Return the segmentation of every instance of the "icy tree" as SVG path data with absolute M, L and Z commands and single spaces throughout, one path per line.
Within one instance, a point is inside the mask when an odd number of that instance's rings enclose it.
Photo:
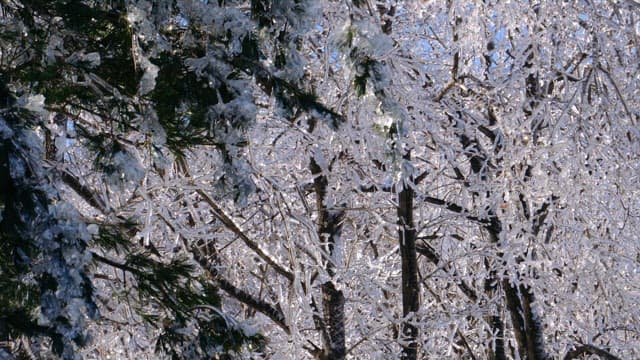
M 152 349 L 175 358 L 205 358 L 260 348 L 263 338 L 252 328 L 223 313 L 216 283 L 201 270 L 189 252 L 180 251 L 180 238 L 164 238 L 171 225 L 157 222 L 168 219 L 166 196 L 174 196 L 172 182 L 182 197 L 189 180 L 187 164 L 194 148 L 202 150 L 198 157 L 216 156 L 210 165 L 218 167 L 212 197 L 242 200 L 255 189 L 239 150 L 248 142 L 242 132 L 254 122 L 256 111 L 253 91 L 260 91 L 280 101 L 283 111 L 312 111 L 335 123 L 340 118 L 321 105 L 284 69 L 267 65 L 265 52 L 294 43 L 283 30 L 279 44 L 272 44 L 273 25 L 304 27 L 305 6 L 288 3 L 278 7 L 240 2 L 181 1 L 177 2 L 10 1 L 1 3 L 0 70 L 2 77 L 2 177 L 3 275 L 17 290 L 1 299 L 9 305 L 2 318 L 3 357 L 7 352 L 52 353 L 66 357 L 135 357 Z M 17 322 L 23 315 L 26 325 Z
M 48 211 L 50 222 L 70 221 L 82 242 L 66 245 L 84 257 L 64 263 L 82 273 L 73 286 L 90 283 L 101 320 L 73 323 L 75 333 L 53 322 L 44 324 L 70 338 L 88 328 L 95 340 L 79 352 L 87 357 L 149 355 L 151 347 L 174 358 L 206 358 L 214 356 L 335 359 L 450 358 L 528 359 L 600 357 L 610 359 L 638 357 L 639 250 L 638 245 L 638 98 L 638 5 L 634 2 L 361 1 L 178 1 L 76 2 L 2 2 L 1 72 L 7 83 L 3 109 L 5 149 L 22 149 L 40 142 L 43 150 L 29 152 L 29 161 L 47 172 L 48 208 L 57 196 L 80 211 Z M 1 333 L 4 340 L 27 339 L 29 334 Z M 8 165 L 5 178 L 15 181 L 18 167 Z M 79 297 L 71 285 L 63 301 Z M 18 267 L 3 259 L 4 272 Z M 40 270 L 22 267 L 29 275 Z
M 633 357 L 639 334 L 631 304 L 637 301 L 637 249 L 632 231 L 636 223 L 637 123 L 637 10 L 633 3 L 615 6 L 559 3 L 523 4 L 435 2 L 429 5 L 358 2 L 331 2 L 319 24 L 305 35 L 306 84 L 347 120 L 335 129 L 318 122 L 319 117 L 310 112 L 292 117 L 273 108 L 254 126 L 247 151 L 258 191 L 243 207 L 206 201 L 226 227 L 205 249 L 217 265 L 215 275 L 246 286 L 242 297 L 235 296 L 250 318 L 257 311 L 265 323 L 273 323 L 269 347 L 274 357 L 383 358 L 403 357 L 524 358 Z

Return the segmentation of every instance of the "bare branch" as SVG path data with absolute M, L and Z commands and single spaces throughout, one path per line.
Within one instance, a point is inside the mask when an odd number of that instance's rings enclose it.
M 443 264 L 442 269 L 456 279 L 455 282 L 460 289 L 472 302 L 476 302 L 478 298 L 476 293 L 466 282 L 462 280 L 458 280 L 458 275 L 456 271 L 450 268 L 447 264 Z M 441 258 L 433 248 L 427 244 L 421 243 L 416 243 L 416 251 L 427 258 L 431 262 L 435 265 L 439 265 Z
M 615 356 L 609 352 L 597 347 L 592 345 L 584 344 L 567 353 L 564 358 L 564 360 L 570 360 L 579 358 L 585 355 L 596 355 L 603 359 L 608 360 L 621 360 L 620 358 Z

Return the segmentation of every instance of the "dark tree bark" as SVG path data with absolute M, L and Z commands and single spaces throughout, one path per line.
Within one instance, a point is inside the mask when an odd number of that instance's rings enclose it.
M 547 356 L 544 350 L 544 340 L 542 326 L 537 315 L 532 308 L 532 304 L 534 303 L 535 299 L 533 292 L 528 286 L 522 285 L 519 286 L 522 302 L 525 327 L 527 335 L 527 354 L 529 359 L 546 359 Z
M 322 286 L 324 321 L 329 339 L 328 348 L 325 349 L 325 354 L 327 354 L 327 359 L 344 359 L 346 355 L 345 334 L 344 311 L 345 299 L 343 293 L 337 289 L 332 281 L 327 281 Z
M 312 156 L 309 167 L 314 179 L 314 189 L 316 196 L 316 204 L 318 212 L 318 237 L 322 241 L 325 252 L 328 256 L 324 260 L 324 265 L 327 272 L 332 278 L 335 274 L 335 266 L 334 259 L 336 243 L 341 231 L 345 211 L 338 209 L 328 209 L 326 205 L 326 199 L 328 184 L 328 179 L 314 158 Z M 332 279 L 321 285 L 322 296 L 323 322 L 324 329 L 322 329 L 324 342 L 324 348 L 320 358 L 341 360 L 346 357 L 344 310 L 345 301 L 344 294 L 337 289 Z
M 564 360 L 569 360 L 581 358 L 587 355 L 596 355 L 605 360 L 620 360 L 620 358 L 615 356 L 607 351 L 599 348 L 592 345 L 583 345 L 575 348 L 572 351 L 568 352 L 564 358 Z
M 413 218 L 413 205 L 415 194 L 412 184 L 404 183 L 398 195 L 398 207 L 397 211 L 398 219 L 398 231 L 402 270 L 402 290 L 403 316 L 407 319 L 403 324 L 402 332 L 403 340 L 403 347 L 402 358 L 408 360 L 412 360 L 417 358 L 418 343 L 417 344 L 418 328 L 412 324 L 413 317 L 419 309 L 420 302 L 419 299 L 418 270 L 416 248 L 416 231 Z M 411 154 L 408 152 L 402 157 L 407 161 L 411 161 Z M 407 182 L 413 182 L 413 178 L 408 178 Z
M 527 333 L 523 316 L 523 310 L 520 299 L 517 292 L 517 288 L 510 283 L 508 279 L 503 279 L 502 283 L 507 307 L 510 315 L 514 333 L 516 340 L 519 354 L 523 357 L 526 356 L 528 344 Z

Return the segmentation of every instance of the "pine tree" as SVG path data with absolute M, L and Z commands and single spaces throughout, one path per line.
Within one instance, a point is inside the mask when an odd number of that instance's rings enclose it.
M 2 79 L 0 168 L 3 284 L 12 290 L 0 296 L 3 307 L 0 319 L 0 340 L 10 346 L 2 351 L 28 355 L 45 348 L 67 359 L 92 354 L 88 334 L 151 327 L 150 339 L 157 335 L 156 350 L 173 358 L 208 358 L 214 354 L 233 354 L 241 349 L 260 350 L 262 337 L 222 312 L 216 279 L 199 270 L 194 256 L 174 255 L 158 241 L 150 241 L 144 218 L 152 217 L 153 208 L 135 210 L 149 187 L 167 180 L 189 178 L 187 159 L 195 147 L 214 149 L 223 170 L 217 178 L 215 197 L 242 201 L 255 189 L 238 152 L 247 142 L 243 134 L 256 117 L 254 90 L 276 98 L 287 115 L 310 110 L 334 123 L 340 121 L 339 116 L 315 100 L 315 96 L 300 86 L 300 79 L 284 70 L 292 40 L 287 27 L 304 27 L 305 5 L 253 2 L 249 12 L 238 2 L 180 1 L 176 2 L 118 1 L 24 1 L 4 1 L 0 6 L 0 75 Z M 135 314 L 127 318 L 117 304 L 124 300 Z M 276 56 L 279 65 L 272 69 L 263 64 L 268 56 Z M 114 351 L 133 355 L 128 349 Z

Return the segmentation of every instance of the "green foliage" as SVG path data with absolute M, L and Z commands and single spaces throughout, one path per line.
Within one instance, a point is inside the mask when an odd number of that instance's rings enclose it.
M 20 65 L 12 75 L 17 80 L 21 82 L 33 92 L 44 94 L 49 109 L 58 109 L 71 104 L 107 117 L 111 114 L 114 107 L 123 109 L 127 108 L 121 95 L 132 96 L 136 94 L 141 73 L 137 70 L 132 52 L 132 33 L 123 11 L 115 10 L 124 8 L 124 1 L 111 2 L 112 10 L 105 10 L 95 6 L 90 6 L 80 1 L 25 1 L 21 19 L 26 23 L 34 25 L 29 30 L 29 43 L 25 45 L 36 55 L 32 60 Z M 61 39 L 64 53 L 57 53 L 53 57 L 44 50 L 52 39 L 53 34 Z M 89 62 L 83 59 L 86 54 L 94 54 L 94 60 L 98 55 L 99 61 Z M 48 23 L 48 28 L 43 29 L 35 23 L 42 22 Z M 127 117 L 127 111 L 119 111 L 120 115 Z
M 72 212 L 66 212 L 60 219 L 55 216 L 58 210 L 56 193 L 44 175 L 44 170 L 38 161 L 41 155 L 35 140 L 37 136 L 26 128 L 31 119 L 20 117 L 29 115 L 11 111 L 0 119 L 0 184 L 3 190 L 0 195 L 0 286 L 5 290 L 0 293 L 0 342 L 24 336 L 47 337 L 51 341 L 53 353 L 60 356 L 63 352 L 68 355 L 74 348 L 72 344 L 82 345 L 84 340 L 84 313 L 90 317 L 95 315 L 95 306 L 92 299 L 92 288 L 86 275 L 83 258 L 86 247 L 80 228 L 72 219 Z M 72 303 L 77 312 L 73 314 L 64 311 Z
M 64 43 L 66 50 L 77 51 L 83 51 L 87 53 L 96 52 L 100 54 L 101 61 L 100 66 L 93 70 L 100 77 L 127 95 L 134 95 L 137 90 L 138 82 L 141 76 L 136 69 L 132 52 L 132 34 L 123 12 L 116 9 L 124 9 L 124 1 L 111 1 L 112 10 L 104 10 L 96 6 L 89 6 L 80 1 L 66 0 L 68 1 L 33 1 L 40 4 L 38 10 L 46 12 L 53 18 L 57 16 L 63 19 L 64 32 L 72 33 L 73 41 Z M 84 67 L 81 62 L 78 67 Z
M 35 251 L 32 245 L 22 239 L 17 238 L 3 229 L 0 229 L 0 289 L 3 289 L 0 298 L 0 318 L 10 317 L 17 313 L 22 312 L 30 313 L 39 305 L 40 291 L 37 284 L 34 279 L 25 278 L 29 265 L 28 259 L 32 256 Z
M 0 289 L 4 289 L 0 298 L 0 318 L 9 319 L 17 313 L 31 313 L 39 304 L 40 293 L 35 279 L 29 279 L 23 278 L 29 269 L 31 259 L 38 253 L 32 242 L 21 237 L 21 215 L 25 217 L 33 216 L 37 208 L 33 200 L 39 198 L 37 194 L 25 193 L 15 186 L 9 172 L 9 162 L 14 150 L 10 141 L 0 143 L 0 188 L 4 189 L 0 193 Z M 9 327 L 13 334 L 18 328 L 14 329 Z M 0 327 L 4 321 L 0 320 Z M 3 332 L 0 328 L 0 337 Z
M 34 319 L 32 312 L 25 308 L 0 309 L 0 338 L 6 339 L 9 338 L 17 338 L 21 336 L 33 337 L 40 336 L 46 336 L 50 338 L 52 342 L 53 352 L 58 355 L 62 353 L 64 345 L 62 336 L 58 334 L 51 328 L 39 325 L 36 319 Z
M 135 146 L 145 146 L 166 154 L 170 150 L 181 162 L 185 151 L 199 145 L 216 146 L 224 160 L 225 172 L 217 181 L 225 194 L 238 200 L 255 190 L 247 171 L 239 165 L 237 148 L 246 145 L 243 132 L 255 119 L 252 88 L 254 78 L 268 95 L 275 97 L 286 116 L 292 120 L 306 112 L 335 128 L 343 121 L 342 117 L 321 103 L 313 92 L 303 88 L 298 80 L 281 78 L 264 65 L 268 36 L 279 44 L 275 64 L 282 70 L 290 66 L 292 38 L 298 37 L 295 16 L 306 17 L 304 2 L 294 1 L 292 10 L 270 0 L 251 0 L 251 15 L 224 6 L 225 0 L 217 0 L 221 11 L 229 11 L 229 23 L 247 24 L 247 28 L 213 32 L 195 16 L 186 15 L 189 26 L 163 27 L 185 11 L 179 2 L 150 2 L 153 9 L 137 9 L 157 17 L 144 24 L 135 21 L 130 25 L 126 8 L 136 4 L 120 0 L 106 2 L 83 0 L 20 0 L 3 3 L 0 15 L 0 106 L 4 114 L 14 114 L 12 126 L 39 128 L 47 141 L 47 160 L 51 161 L 59 140 L 66 140 L 91 154 L 92 169 L 102 175 L 112 175 L 125 168 L 137 174 L 149 171 L 127 161 Z M 126 284 L 123 298 L 134 303 L 143 318 L 164 330 L 157 347 L 161 350 L 184 358 L 186 353 L 179 344 L 196 344 L 199 348 L 235 352 L 248 345 L 259 348 L 264 340 L 258 335 L 247 335 L 235 321 L 219 311 L 220 299 L 214 281 L 198 275 L 199 268 L 184 257 L 165 261 L 166 253 L 151 246 L 143 249 L 134 239 L 140 227 L 130 219 L 113 219 L 109 204 L 104 214 L 110 223 L 98 224 L 99 232 L 93 236 L 94 262 L 120 269 L 134 277 L 135 289 Z M 10 336 L 45 334 L 50 338 L 55 354 L 70 352 L 65 342 L 81 341 L 81 326 L 65 324 L 64 316 L 52 322 L 51 328 L 39 327 L 33 319 L 50 295 L 52 308 L 58 305 L 56 296 L 67 288 L 65 281 L 75 284 L 74 293 L 61 295 L 61 308 L 65 300 L 91 296 L 93 288 L 78 264 L 80 276 L 64 267 L 77 260 L 64 258 L 63 250 L 38 248 L 37 235 L 26 238 L 18 227 L 27 218 L 44 218 L 41 228 L 58 226 L 58 231 L 68 224 L 58 224 L 55 213 L 54 184 L 49 192 L 14 190 L 8 174 L 8 153 L 0 142 L 0 187 L 0 196 L 0 286 L 7 289 L 0 297 L 0 342 Z M 73 234 L 82 234 L 76 242 L 57 233 L 49 239 L 53 244 L 65 242 L 60 248 L 71 249 L 82 259 L 88 259 L 82 217 L 72 218 L 71 222 L 81 226 L 68 231 Z M 147 67 L 138 68 L 135 61 L 141 57 L 158 67 L 155 87 L 141 96 L 138 92 L 141 78 L 150 74 Z M 23 103 L 44 94 L 46 110 L 54 113 L 55 124 L 47 124 Z M 57 273 L 34 276 L 34 258 L 56 269 Z M 148 139 L 157 126 L 147 124 L 147 115 L 156 113 L 161 127 L 158 138 Z M 215 59 L 204 69 L 194 69 L 189 62 L 206 56 Z M 68 118 L 74 121 L 74 135 L 55 134 L 53 128 L 63 129 Z M 190 326 L 198 329 L 196 337 L 186 336 L 180 331 Z M 80 180 L 81 187 L 91 193 L 94 184 Z M 122 263 L 99 256 L 103 253 L 123 258 Z M 60 175 L 52 171 L 47 178 L 53 185 Z M 16 103 L 17 98 L 24 107 L 5 110 Z M 24 329 L 12 323 L 24 317 Z M 109 176 L 105 176 L 109 191 L 114 190 Z M 74 331 L 71 335 L 60 336 L 68 327 Z M 5 333 L 7 326 L 17 333 Z M 37 154 L 36 163 L 46 156 Z M 96 115 L 88 120 L 84 114 Z
M 252 33 L 242 38 L 242 56 L 246 59 L 253 61 L 258 61 L 262 58 L 262 54 L 259 49 L 259 45 L 257 37 Z
M 4 290 L 0 294 L 0 340 L 18 336 L 38 333 L 38 328 L 32 315 L 35 310 L 40 304 L 40 294 L 39 287 L 35 279 L 29 279 L 27 275 L 29 270 L 30 262 L 37 250 L 29 239 L 25 239 L 20 236 L 20 223 L 19 214 L 21 210 L 20 202 L 30 200 L 14 186 L 14 182 L 10 175 L 9 162 L 14 150 L 10 141 L 0 141 L 0 204 L 0 288 Z M 33 210 L 27 208 L 26 211 Z
M 140 304 L 151 304 L 151 307 L 163 309 L 159 314 L 147 313 L 144 307 L 140 307 L 138 311 L 142 318 L 152 326 L 161 326 L 162 333 L 156 342 L 156 351 L 167 355 L 174 359 L 209 358 L 213 354 L 218 354 L 224 358 L 224 353 L 240 351 L 245 345 L 255 349 L 264 345 L 264 338 L 258 334 L 247 334 L 237 322 L 220 311 L 221 300 L 216 287 L 205 277 L 197 276 L 195 265 L 185 258 L 177 258 L 167 262 L 160 261 L 152 251 L 135 251 L 126 256 L 126 262 L 122 264 L 110 263 L 130 273 L 135 280 Z M 117 229 L 106 227 L 103 237 L 118 238 Z M 106 260 L 97 255 L 99 261 Z
M 271 0 L 251 0 L 251 15 L 257 22 L 260 27 L 267 27 L 272 24 L 272 19 L 270 15 Z
M 156 351 L 169 355 L 173 359 L 211 358 L 215 354 L 215 358 L 224 359 L 233 359 L 232 354 L 242 351 L 245 347 L 254 351 L 260 351 L 264 347 L 266 340 L 261 334 L 247 334 L 236 321 L 222 313 L 218 308 L 210 306 L 203 306 L 194 311 L 193 321 L 188 323 L 182 318 L 166 322 L 156 345 Z
M 204 294 L 200 294 L 191 287 L 198 281 L 193 276 L 196 270 L 194 266 L 185 259 L 172 259 L 168 264 L 153 259 L 154 255 L 149 252 L 130 253 L 125 264 L 137 280 L 138 290 L 140 296 L 153 299 L 157 299 L 171 310 L 177 314 L 183 314 L 187 309 L 203 302 L 210 303 L 220 299 L 208 299 Z
M 274 94 L 280 105 L 284 111 L 283 116 L 294 119 L 303 113 L 309 113 L 313 116 L 321 119 L 331 128 L 335 130 L 345 121 L 342 116 L 318 101 L 317 95 L 309 92 L 302 91 L 288 82 L 278 78 L 273 78 L 272 81 L 274 90 Z
M 212 145 L 216 143 L 212 135 L 208 133 L 211 125 L 207 115 L 209 107 L 218 103 L 218 98 L 215 89 L 211 88 L 205 80 L 199 78 L 184 65 L 182 57 L 174 54 L 163 53 L 152 61 L 161 68 L 156 79 L 156 86 L 151 95 L 160 122 L 167 134 L 167 145 L 175 154 L 182 154 L 183 150 L 198 145 Z M 230 101 L 231 95 L 223 85 L 219 91 L 224 100 Z
M 99 228 L 98 235 L 94 237 L 94 243 L 105 250 L 124 251 L 131 251 L 132 246 L 131 239 L 135 234 L 136 230 L 136 224 L 128 219 L 120 224 L 102 224 Z
M 371 76 L 371 72 L 376 62 L 370 59 L 366 59 L 366 60 L 359 63 L 357 67 L 358 71 L 355 77 L 353 82 L 356 93 L 359 96 L 365 96 L 367 89 L 367 82 Z M 355 52 L 357 48 L 354 48 L 352 52 Z

